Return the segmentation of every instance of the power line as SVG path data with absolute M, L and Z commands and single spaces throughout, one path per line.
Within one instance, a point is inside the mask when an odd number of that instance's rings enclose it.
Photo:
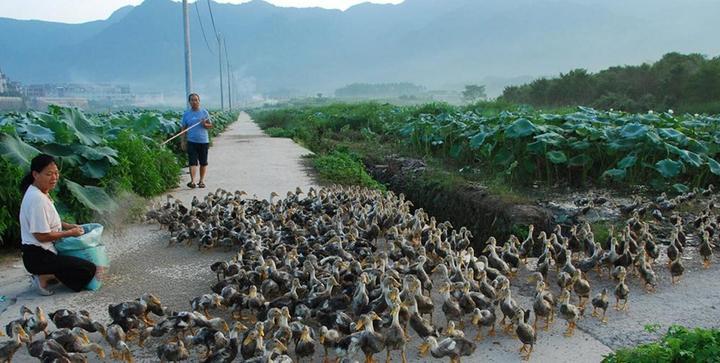
M 219 39 L 219 35 L 217 30 L 216 27 L 212 10 L 210 2 L 210 0 L 207 0 L 207 3 L 210 15 L 213 28 L 217 38 L 218 37 Z
M 214 51 L 211 48 L 205 34 L 204 29 L 203 23 L 201 19 L 201 17 L 199 13 L 199 8 L 196 1 L 194 4 L 195 6 L 196 12 L 198 19 L 202 32 L 203 37 L 206 45 L 210 53 L 214 55 Z
M 222 54 L 223 50 L 221 42 L 221 37 L 217 30 L 211 5 L 211 1 L 207 0 L 208 7 L 211 18 L 211 20 L 218 44 L 218 57 L 220 80 L 220 96 L 221 110 L 224 110 L 224 92 L 223 87 Z

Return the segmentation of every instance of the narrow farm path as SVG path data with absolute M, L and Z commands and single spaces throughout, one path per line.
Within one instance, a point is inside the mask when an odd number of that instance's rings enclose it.
M 20 306 L 42 306 L 47 313 L 59 308 L 85 309 L 102 322 L 107 322 L 107 304 L 131 300 L 148 291 L 160 297 L 164 304 L 175 310 L 187 310 L 191 298 L 210 291 L 209 287 L 215 277 L 209 269 L 210 264 L 231 255 L 220 251 L 200 252 L 195 248 L 181 246 L 167 248 L 168 232 L 153 224 L 138 223 L 116 230 L 105 231 L 105 239 L 112 265 L 103 288 L 97 292 L 72 293 L 64 288 L 58 288 L 52 297 L 39 297 L 29 289 L 29 279 L 19 258 L 9 258 L 0 264 L 0 295 L 5 296 L 5 301 L 0 301 L 0 328 L 17 317 Z M 634 281 L 631 285 L 630 311 L 626 313 L 608 312 L 610 320 L 607 326 L 590 317 L 589 311 L 572 338 L 562 336 L 565 325 L 560 316 L 548 332 L 540 331 L 531 362 L 597 362 L 612 349 L 647 340 L 652 336 L 643 332 L 643 324 L 660 323 L 666 325 L 675 322 L 690 325 L 716 325 L 720 315 L 715 306 L 720 289 L 720 281 L 716 278 L 719 266 L 715 263 L 710 270 L 699 269 L 697 259 L 693 259 L 680 285 L 670 286 L 668 272 L 657 265 L 659 284 L 657 294 L 648 294 Z M 201 197 L 217 188 L 246 191 L 249 197 L 267 198 L 274 191 L 282 195 L 298 186 L 304 189 L 317 185 L 310 172 L 304 166 L 301 156 L 310 152 L 287 139 L 270 138 L 261 131 L 244 112 L 222 135 L 216 138 L 210 152 L 210 164 L 206 189 L 189 189 L 185 186 L 190 176 L 184 174 L 179 188 L 168 193 L 188 204 L 194 196 Z M 472 362 L 510 362 L 519 360 L 518 350 L 521 345 L 518 340 L 498 330 L 498 335 L 479 342 L 476 353 L 463 361 Z M 513 281 L 513 297 L 525 308 L 532 306 L 532 290 L 524 281 L 528 273 L 524 272 Z M 137 361 L 156 361 L 154 340 L 144 349 L 133 347 L 133 353 Z M 439 361 L 431 357 L 419 358 L 417 354 L 418 338 L 411 332 L 413 338 L 408 350 L 408 362 Z M 435 324 L 443 326 L 440 296 L 434 296 L 436 303 Z M 23 348 L 16 356 L 16 361 L 29 361 L 27 353 Z M 593 295 L 602 287 L 613 287 L 604 282 L 593 284 Z M 466 327 L 466 335 L 472 338 L 476 333 L 475 327 Z M 548 283 L 556 293 L 555 278 Z M 90 361 L 98 361 L 94 354 L 89 354 Z M 392 354 L 393 361 L 399 361 L 399 354 Z M 598 281 L 593 272 L 590 281 Z M 322 360 L 318 353 L 313 361 Z

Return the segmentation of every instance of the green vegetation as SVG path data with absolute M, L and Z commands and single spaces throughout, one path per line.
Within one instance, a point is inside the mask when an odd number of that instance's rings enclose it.
M 629 112 L 645 112 L 649 110 L 664 110 L 673 109 L 681 112 L 720 113 L 720 57 L 709 59 L 699 54 L 690 54 L 668 53 L 655 63 L 636 66 L 616 66 L 592 74 L 583 69 L 576 69 L 552 79 L 541 78 L 525 85 L 507 87 L 500 98 L 505 101 L 528 104 L 541 107 L 553 106 L 584 105 L 604 109 L 614 109 Z
M 469 102 L 475 102 L 487 98 L 486 93 L 484 85 L 466 85 L 465 90 L 461 93 L 464 99 Z
M 359 185 L 374 189 L 385 190 L 385 187 L 380 184 L 371 177 L 366 171 L 362 162 L 358 156 L 344 151 L 336 150 L 331 153 L 316 157 L 313 162 L 316 169 L 319 175 L 323 180 L 335 183 L 349 185 Z
M 18 187 L 20 180 L 29 167 L 30 160 L 40 152 L 55 156 L 62 175 L 60 185 L 53 193 L 57 209 L 65 220 L 83 222 L 90 220 L 94 214 L 105 214 L 117 209 L 116 196 L 132 192 L 144 197 L 156 195 L 177 185 L 184 160 L 184 153 L 180 150 L 179 143 L 162 147 L 159 143 L 180 130 L 179 124 L 182 114 L 178 112 L 120 112 L 109 114 L 88 115 L 76 109 L 52 106 L 48 112 L 11 113 L 0 116 L 0 204 L 6 207 L 0 213 L 0 236 L 2 244 L 16 245 L 19 241 L 19 229 L 17 219 L 21 197 Z M 212 117 L 216 127 L 211 130 L 211 135 L 215 135 L 236 119 L 237 114 L 213 113 Z
M 493 103 L 483 102 L 464 107 L 437 104 L 403 107 L 375 103 L 345 104 L 254 112 L 253 116 L 265 128 L 281 128 L 294 138 L 319 153 L 331 151 L 338 145 L 352 145 L 358 150 L 377 155 L 377 150 L 407 151 L 415 155 L 435 157 L 461 169 L 480 170 L 485 180 L 501 180 L 524 186 L 541 180 L 550 185 L 558 182 L 582 185 L 589 181 L 614 186 L 648 185 L 654 189 L 680 191 L 718 181 L 720 166 L 717 159 L 720 148 L 720 116 L 643 113 L 605 112 L 579 106 L 574 112 L 550 114 L 517 107 L 505 110 Z
M 618 363 L 631 362 L 635 363 L 694 362 L 717 362 L 720 355 L 720 329 L 706 329 L 700 328 L 690 329 L 680 326 L 674 325 L 669 328 L 667 333 L 657 342 L 641 345 L 633 348 L 621 349 L 605 357 L 603 363 Z

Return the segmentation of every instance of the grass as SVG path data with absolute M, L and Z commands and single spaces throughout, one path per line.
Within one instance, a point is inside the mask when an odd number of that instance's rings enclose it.
M 692 362 L 718 362 L 720 355 L 720 330 L 699 328 L 691 329 L 673 324 L 661 339 L 656 342 L 641 345 L 632 348 L 620 349 L 615 352 L 604 357 L 603 363 L 622 363 L 626 362 L 639 363 Z
M 327 154 L 319 155 L 314 159 L 313 164 L 322 180 L 324 181 L 346 185 L 359 185 L 374 189 L 385 191 L 386 189 L 383 185 L 374 180 L 366 171 L 362 162 L 357 155 L 354 155 L 346 151 L 336 150 Z

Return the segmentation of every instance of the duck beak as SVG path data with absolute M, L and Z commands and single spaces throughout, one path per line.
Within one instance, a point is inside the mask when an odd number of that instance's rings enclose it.
M 324 344 L 325 340 L 325 336 L 320 336 L 318 340 L 319 340 L 320 344 Z
M 364 321 L 362 320 L 358 320 L 355 325 L 355 330 L 358 331 L 362 330 L 364 326 Z

